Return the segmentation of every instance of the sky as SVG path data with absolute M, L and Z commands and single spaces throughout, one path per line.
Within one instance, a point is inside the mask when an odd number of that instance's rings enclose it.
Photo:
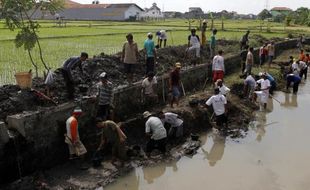
M 188 7 L 201 7 L 204 12 L 212 11 L 220 12 L 218 11 L 224 10 L 231 11 L 235 11 L 242 14 L 247 14 L 252 13 L 257 14 L 266 7 L 266 0 L 151 0 L 153 1 L 147 0 L 98 0 L 102 3 L 108 4 L 113 3 L 135 3 L 142 8 L 151 7 L 152 3 L 157 3 L 158 7 L 165 11 L 175 11 L 184 12 L 188 11 Z M 294 10 L 302 6 L 310 8 L 310 0 L 269 0 L 269 10 L 273 7 L 278 6 L 276 7 L 283 6 L 288 7 Z M 87 4 L 92 2 L 92 0 L 72 0 L 80 3 Z

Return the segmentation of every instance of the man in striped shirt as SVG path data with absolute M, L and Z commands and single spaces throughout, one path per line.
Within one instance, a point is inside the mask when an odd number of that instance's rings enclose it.
M 100 74 L 99 79 L 100 77 L 100 81 L 98 84 L 98 93 L 97 95 L 99 103 L 97 114 L 97 117 L 102 119 L 103 120 L 107 120 L 110 116 L 110 109 L 113 108 L 113 87 L 111 82 L 107 80 L 107 74 L 108 73 L 104 72 Z

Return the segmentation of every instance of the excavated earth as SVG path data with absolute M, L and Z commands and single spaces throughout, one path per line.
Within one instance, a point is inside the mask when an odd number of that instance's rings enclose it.
M 120 53 L 113 55 L 106 55 L 102 54 L 95 57 L 83 63 L 83 74 L 80 73 L 79 69 L 73 70 L 72 74 L 75 84 L 75 90 L 76 98 L 80 98 L 85 95 L 91 95 L 95 85 L 98 81 L 99 74 L 104 71 L 108 73 L 109 77 L 115 88 L 121 86 L 128 85 L 126 77 L 123 73 L 123 65 L 120 59 Z M 6 116 L 19 113 L 23 111 L 31 111 L 40 109 L 40 107 L 46 107 L 53 106 L 53 103 L 37 96 L 32 90 L 21 90 L 17 85 L 5 85 L 0 88 L 0 120 L 4 121 Z M 191 66 L 194 62 L 189 58 L 185 60 L 185 53 L 186 45 L 182 46 L 177 46 L 158 49 L 158 58 L 156 66 L 156 74 L 160 75 L 169 71 L 173 68 L 174 63 L 179 62 L 186 66 Z M 60 68 L 59 68 L 54 71 L 55 81 L 51 89 L 51 98 L 58 103 L 63 103 L 68 101 L 64 80 Z M 217 41 L 218 49 L 223 49 L 226 55 L 230 55 L 238 53 L 239 49 L 239 41 L 227 40 L 222 39 Z M 138 62 L 133 78 L 133 82 L 141 81 L 145 74 L 145 68 L 144 53 L 140 51 Z M 33 78 L 33 88 L 42 92 L 46 92 L 43 78 Z M 259 35 L 253 35 L 251 39 L 261 45 L 269 40 Z M 203 50 L 202 62 L 206 62 L 210 61 L 208 57 L 208 50 Z M 279 38 L 275 38 L 271 40 L 278 41 L 284 40 Z

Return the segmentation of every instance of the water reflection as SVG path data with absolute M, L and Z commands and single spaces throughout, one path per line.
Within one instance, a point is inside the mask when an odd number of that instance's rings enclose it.
M 297 99 L 297 95 L 295 94 L 285 93 L 285 102 L 281 104 L 283 106 L 287 108 L 294 107 L 298 107 Z
M 156 166 L 156 168 L 150 167 L 143 167 L 143 171 L 144 179 L 148 182 L 146 183 L 151 184 L 155 181 L 154 180 L 158 178 L 164 174 L 166 170 L 166 165 L 158 165 L 160 166 Z
M 262 112 L 258 112 L 256 116 L 257 120 L 256 127 L 255 131 L 257 134 L 256 140 L 259 142 L 261 142 L 263 136 L 265 135 L 266 131 L 265 129 L 266 125 L 267 118 L 266 117 L 266 112 L 260 111 Z
M 212 135 L 213 143 L 212 147 L 209 152 L 202 147 L 201 149 L 205 156 L 204 155 L 204 159 L 206 159 L 209 161 L 209 165 L 213 167 L 214 166 L 215 166 L 218 161 L 221 160 L 224 154 L 225 145 L 226 139 L 225 137 L 218 134 L 214 134 Z

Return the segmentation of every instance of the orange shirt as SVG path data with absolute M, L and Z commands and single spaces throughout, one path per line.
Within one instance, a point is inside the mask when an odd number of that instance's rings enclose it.
M 299 60 L 304 61 L 305 61 L 305 57 L 306 58 L 304 53 L 301 53 L 299 56 Z

